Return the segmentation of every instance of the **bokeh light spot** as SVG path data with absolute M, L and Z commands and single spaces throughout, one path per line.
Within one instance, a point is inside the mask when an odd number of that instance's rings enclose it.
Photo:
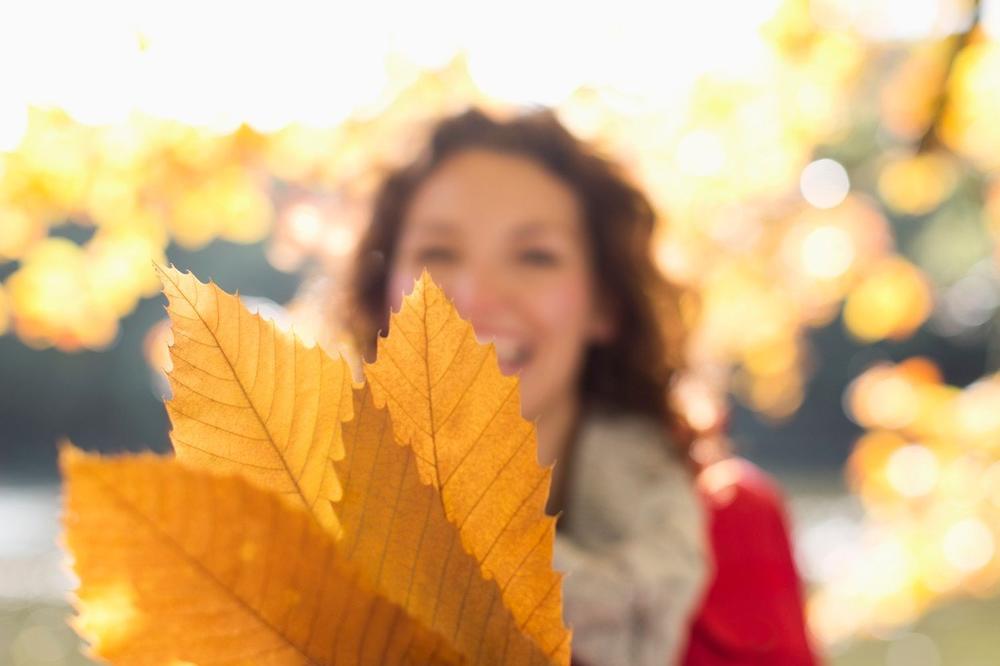
M 800 180 L 800 188 L 802 195 L 808 203 L 817 208 L 824 209 L 835 207 L 845 199 L 850 189 L 850 182 L 846 169 L 838 162 L 832 159 L 824 158 L 811 163 L 803 170 Z
M 802 264 L 806 273 L 816 278 L 825 279 L 837 278 L 849 269 L 855 257 L 855 252 L 851 237 L 844 229 L 833 226 L 821 226 L 813 230 L 807 235 L 802 244 Z
M 995 542 L 993 533 L 979 518 L 966 518 L 953 525 L 945 534 L 942 546 L 946 560 L 957 569 L 964 572 L 971 572 L 981 569 L 991 561 L 995 553 Z
M 937 482 L 939 474 L 939 466 L 936 456 L 927 447 L 917 444 L 901 447 L 890 455 L 886 468 L 887 477 L 894 490 L 907 497 L 916 497 L 926 495 L 933 489 Z

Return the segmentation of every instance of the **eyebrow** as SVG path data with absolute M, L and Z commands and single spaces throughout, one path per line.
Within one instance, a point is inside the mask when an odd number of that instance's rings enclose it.
M 541 220 L 531 220 L 521 225 L 515 230 L 513 236 L 521 238 L 528 238 L 538 236 L 542 236 L 553 233 L 558 233 L 563 230 L 564 225 L 554 222 L 548 222 Z
M 455 232 L 455 225 L 449 222 L 442 220 L 437 220 L 419 224 L 417 230 L 421 233 L 426 233 L 436 235 L 451 234 Z
M 520 238 L 528 238 L 553 233 L 560 231 L 563 225 L 536 219 L 531 219 L 520 224 L 514 229 L 513 236 Z M 456 234 L 458 225 L 443 219 L 438 219 L 421 223 L 418 228 L 419 233 L 439 236 Z

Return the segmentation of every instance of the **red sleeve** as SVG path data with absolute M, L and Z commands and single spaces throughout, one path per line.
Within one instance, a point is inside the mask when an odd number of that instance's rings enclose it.
M 691 666 L 759 666 L 813 666 L 816 662 L 809 644 L 804 618 L 801 586 L 792 555 L 782 496 L 775 482 L 757 467 L 745 460 L 734 458 L 716 463 L 703 470 L 698 477 L 699 491 L 708 509 L 710 536 L 717 571 L 693 623 L 683 664 Z

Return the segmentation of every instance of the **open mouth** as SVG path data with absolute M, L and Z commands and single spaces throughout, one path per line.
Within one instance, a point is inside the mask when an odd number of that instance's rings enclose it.
M 506 375 L 513 375 L 521 371 L 530 361 L 532 355 L 530 348 L 526 345 L 509 338 L 491 336 L 478 338 L 481 343 L 494 343 L 499 366 L 502 373 Z

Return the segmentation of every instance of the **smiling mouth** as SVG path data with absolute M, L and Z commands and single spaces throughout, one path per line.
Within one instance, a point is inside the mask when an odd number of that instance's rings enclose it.
M 532 354 L 528 346 L 507 338 L 490 336 L 478 339 L 483 344 L 493 343 L 496 351 L 498 363 L 502 373 L 506 375 L 514 375 L 521 371 L 530 361 Z

